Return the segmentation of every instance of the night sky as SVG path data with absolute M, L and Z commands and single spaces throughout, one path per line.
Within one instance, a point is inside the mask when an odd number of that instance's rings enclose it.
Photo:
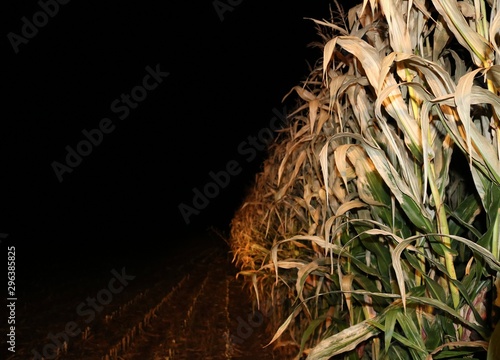
M 0 233 L 10 235 L 3 242 L 15 243 L 34 266 L 60 257 L 105 252 L 133 253 L 137 248 L 173 249 L 181 243 L 183 235 L 212 226 L 225 230 L 246 189 L 251 183 L 265 156 L 261 143 L 251 141 L 268 128 L 287 103 L 282 103 L 283 96 L 308 75 L 308 64 L 321 56 L 320 50 L 309 48 L 308 44 L 319 39 L 313 22 L 304 18 L 329 18 L 329 1 L 268 2 L 260 1 L 142 2 L 107 1 L 103 2 L 61 1 L 47 1 L 45 9 L 37 1 L 7 2 L 3 11 L 3 60 L 4 115 L 1 122 L 0 160 L 2 172 Z M 207 202 L 194 197 L 208 190 L 211 197 Z M 180 204 L 187 213 L 183 216 L 179 210 Z M 188 215 L 190 208 L 199 211 Z

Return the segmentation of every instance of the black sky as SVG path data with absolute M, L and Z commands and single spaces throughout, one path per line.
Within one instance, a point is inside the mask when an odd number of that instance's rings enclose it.
M 24 17 L 33 23 L 33 15 L 42 10 L 39 2 L 31 1 L 5 7 L 3 26 L 3 60 L 4 113 L 0 131 L 1 143 L 2 185 L 0 192 L 3 213 L 0 232 L 8 234 L 10 241 L 23 245 L 43 262 L 55 248 L 73 255 L 76 249 L 131 251 L 139 247 L 174 247 L 182 238 L 182 234 L 212 225 L 224 229 L 263 160 L 264 151 L 257 151 L 254 159 L 241 151 L 242 144 L 268 126 L 274 116 L 273 109 L 283 110 L 282 97 L 308 74 L 308 62 L 319 59 L 320 51 L 306 46 L 318 38 L 313 22 L 304 18 L 328 18 L 330 2 L 317 0 L 292 2 L 236 1 L 218 3 L 237 4 L 220 17 L 210 0 L 197 2 L 81 2 L 71 1 L 61 5 L 26 43 L 12 44 L 12 34 L 22 36 Z M 224 170 L 233 160 L 239 165 L 239 171 L 197 215 L 192 215 L 187 225 L 179 210 L 179 204 L 193 206 L 194 189 L 200 190 L 214 179 L 209 175 Z M 54 161 L 65 166 L 68 146 L 75 149 L 85 137 L 84 130 L 91 131 L 100 126 L 107 130 L 100 139 L 94 134 L 97 145 L 69 172 L 62 172 L 59 180 L 54 169 Z M 131 96 L 134 87 L 151 87 L 145 93 L 136 88 L 136 95 L 145 99 L 126 102 L 122 96 Z M 155 81 L 150 72 L 159 72 Z

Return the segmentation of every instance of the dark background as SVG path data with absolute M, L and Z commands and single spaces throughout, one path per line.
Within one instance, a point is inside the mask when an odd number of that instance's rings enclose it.
M 321 50 L 308 47 L 309 43 L 319 40 L 314 23 L 304 18 L 329 19 L 331 1 L 312 0 L 292 2 L 242 1 L 219 17 L 212 1 L 188 2 L 72 2 L 59 6 L 58 11 L 16 54 L 8 38 L 9 32 L 22 36 L 23 17 L 33 21 L 33 15 L 42 9 L 37 1 L 12 2 L 5 4 L 3 12 L 3 65 L 4 111 L 0 132 L 0 159 L 3 185 L 0 189 L 2 212 L 0 233 L 10 234 L 2 245 L 15 244 L 18 250 L 17 257 L 34 270 L 62 258 L 72 259 L 99 254 L 123 253 L 132 256 L 139 250 L 150 252 L 173 251 L 182 244 L 186 234 L 211 227 L 227 232 L 229 222 L 265 157 L 265 151 L 259 151 L 251 162 L 237 150 L 240 144 L 269 125 L 274 109 L 283 109 L 282 97 L 309 74 L 309 64 L 321 56 Z M 55 161 L 64 164 L 68 145 L 74 149 L 84 137 L 81 131 L 97 128 L 102 118 L 109 118 L 116 127 L 110 134 L 104 134 L 102 142 L 59 182 L 51 165 Z M 193 205 L 194 188 L 201 189 L 212 180 L 208 173 L 222 171 L 231 160 L 237 160 L 242 170 L 196 215 L 186 224 L 178 208 L 179 204 Z M 154 69 L 157 65 L 170 75 L 121 121 L 110 109 L 111 103 L 142 83 L 148 65 Z

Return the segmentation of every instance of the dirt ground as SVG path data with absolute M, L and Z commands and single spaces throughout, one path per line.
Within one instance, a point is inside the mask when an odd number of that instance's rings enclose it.
M 293 359 L 273 351 L 272 346 L 265 347 L 271 336 L 265 332 L 267 320 L 261 313 L 252 311 L 251 301 L 240 279 L 236 279 L 236 273 L 226 244 L 208 239 L 202 243 L 191 238 L 183 249 L 169 254 L 158 251 L 133 254 L 133 262 L 127 254 L 99 263 L 93 260 L 77 262 L 60 262 L 42 271 L 33 272 L 25 280 L 25 292 L 19 295 L 16 330 L 16 352 L 12 353 L 2 349 L 8 360 L 49 359 L 127 360 L 146 359 L 156 360 L 179 359 Z

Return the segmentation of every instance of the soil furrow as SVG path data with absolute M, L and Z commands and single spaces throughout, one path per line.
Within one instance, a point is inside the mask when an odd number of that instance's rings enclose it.
M 49 306 L 47 301 L 41 301 L 39 305 L 30 309 L 36 313 L 36 323 L 31 323 L 31 329 L 36 329 L 37 333 L 26 341 L 9 360 L 24 360 L 41 359 L 33 356 L 30 349 L 36 347 L 42 351 L 48 343 L 53 351 L 46 352 L 45 359 L 76 360 L 182 360 L 186 359 L 221 360 L 274 359 L 271 347 L 263 347 L 270 340 L 264 335 L 268 320 L 261 314 L 252 312 L 251 300 L 246 292 L 242 290 L 242 279 L 235 278 L 236 270 L 228 259 L 227 247 L 212 247 L 207 245 L 203 248 L 186 248 L 186 256 L 171 258 L 158 258 L 142 267 L 139 262 L 134 266 L 127 267 L 127 274 L 135 275 L 122 294 L 118 294 L 94 314 L 94 318 L 86 323 L 84 316 L 74 320 L 81 332 L 73 337 L 54 330 L 63 329 L 75 314 L 76 300 L 99 294 L 110 277 L 109 270 L 103 269 L 97 278 L 86 277 L 81 281 L 65 282 L 64 294 L 51 293 L 55 288 L 44 288 L 45 293 L 37 294 L 55 298 L 61 315 L 54 319 L 43 316 L 43 307 Z M 58 309 L 54 309 L 44 314 L 55 314 Z
M 198 306 L 195 309 L 186 338 L 185 351 L 185 359 L 230 359 L 231 355 L 227 347 L 229 336 L 229 332 L 227 320 L 228 316 L 227 291 L 228 282 L 227 275 L 227 265 L 224 258 L 220 256 L 211 263 L 213 269 L 207 279 L 207 283 L 203 290 L 200 294 L 197 302 Z
M 144 332 L 139 335 L 134 341 L 132 346 L 120 355 L 124 360 L 155 359 L 160 359 L 160 352 L 162 355 L 161 359 L 165 359 L 168 356 L 172 356 L 178 352 L 178 349 L 185 340 L 185 336 L 183 330 L 190 319 L 190 315 L 193 306 L 197 306 L 195 300 L 199 293 L 200 289 L 207 280 L 210 273 L 205 270 L 206 265 L 200 262 L 198 266 L 190 272 L 188 280 L 184 282 L 158 307 L 148 324 L 143 328 Z

